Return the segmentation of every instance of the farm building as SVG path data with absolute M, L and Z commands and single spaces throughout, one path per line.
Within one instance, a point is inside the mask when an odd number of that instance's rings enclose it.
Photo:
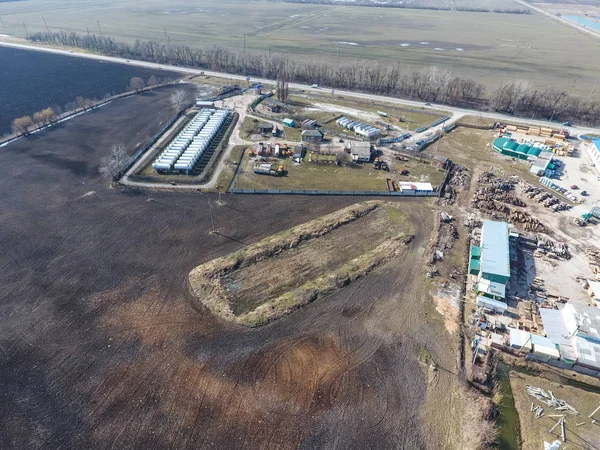
M 265 122 L 266 123 L 260 123 L 257 128 L 259 134 L 266 134 L 271 133 L 273 129 L 273 125 Z
M 417 194 L 428 193 L 433 192 L 433 188 L 430 183 L 414 182 L 399 182 L 398 185 L 402 193 L 407 194 Z
M 536 160 L 544 152 L 548 152 L 547 146 L 537 143 L 519 143 L 513 140 L 506 138 L 499 138 L 494 140 L 493 145 L 494 150 L 504 155 L 525 160 Z
M 302 132 L 302 142 L 313 143 L 321 143 L 323 139 L 324 136 L 322 132 L 318 130 L 305 130 L 303 131 Z
M 552 176 L 552 168 L 548 166 L 552 165 L 551 164 L 551 160 L 538 158 L 536 161 L 534 161 L 530 169 L 530 173 L 540 177 L 547 176 Z
M 592 163 L 594 163 L 595 167 L 600 175 L 600 139 L 594 139 L 591 144 L 587 146 L 587 151 L 589 156 Z
M 434 155 L 432 158 L 431 163 L 434 168 L 442 170 L 446 168 L 448 164 L 449 160 L 448 158 L 441 155 Z
M 471 250 L 470 273 L 474 274 L 478 266 L 476 294 L 498 300 L 503 300 L 506 295 L 506 286 L 510 277 L 510 265 L 508 224 L 505 222 L 497 222 L 485 220 L 483 224 L 480 247 L 472 246 Z
M 263 101 L 263 106 L 266 110 L 274 113 L 278 113 L 285 109 L 285 104 L 274 99 L 268 98 Z
M 371 154 L 372 148 L 370 143 L 366 142 L 350 142 L 350 151 L 352 158 L 353 162 L 369 162 L 371 159 Z

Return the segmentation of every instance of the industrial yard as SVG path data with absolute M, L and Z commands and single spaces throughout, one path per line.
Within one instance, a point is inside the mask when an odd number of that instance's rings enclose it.
M 263 196 L 225 196 L 219 205 L 217 195 L 109 187 L 110 180 L 98 173 L 99 162 L 112 145 L 123 142 L 131 155 L 172 118 L 171 89 L 160 90 L 124 99 L 3 147 L 0 158 L 15 169 L 0 181 L 5 203 L 0 234 L 4 242 L 16 242 L 2 253 L 3 283 L 2 372 L 4 399 L 0 407 L 6 426 L 0 434 L 4 448 L 93 447 L 216 447 L 274 448 L 321 447 L 335 438 L 341 447 L 370 447 L 443 448 L 459 436 L 462 401 L 456 375 L 457 354 L 447 343 L 451 341 L 429 300 L 419 260 L 428 241 L 431 219 L 431 199 L 403 199 L 405 223 L 414 235 L 401 257 L 374 269 L 368 275 L 258 330 L 248 330 L 220 319 L 198 304 L 187 288 L 188 273 L 195 267 L 272 235 L 357 203 L 357 197 Z M 98 137 L 93 146 L 88 145 L 90 132 Z
M 228 449 L 600 450 L 600 131 L 598 127 L 599 63 L 600 9 L 593 1 L 517 0 L 231 0 L 119 2 L 89 0 L 58 8 L 55 0 L 0 1 L 0 47 L 15 58 L 0 94 L 11 112 L 74 96 L 26 117 L 0 117 L 12 132 L 0 137 L 0 163 L 6 169 L 0 179 L 0 320 L 0 449 Z M 103 100 L 80 98 L 86 91 Z

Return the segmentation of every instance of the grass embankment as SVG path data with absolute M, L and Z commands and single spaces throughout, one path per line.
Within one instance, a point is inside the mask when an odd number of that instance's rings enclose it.
M 412 236 L 412 228 L 397 204 L 370 201 L 357 204 L 283 232 L 271 236 L 234 253 L 214 260 L 197 267 L 191 271 L 189 278 L 193 291 L 202 303 L 218 316 L 224 319 L 248 326 L 259 326 L 290 312 L 356 280 L 391 258 L 398 256 Z M 363 232 L 372 236 L 373 225 L 360 222 L 375 214 L 380 214 L 371 220 L 377 221 L 377 229 L 382 230 L 379 240 L 375 236 L 371 242 L 365 235 L 357 253 L 341 247 L 350 242 L 346 233 Z M 356 227 L 349 230 L 343 227 Z M 241 297 L 235 294 L 242 291 Z M 254 295 L 252 301 L 247 300 Z

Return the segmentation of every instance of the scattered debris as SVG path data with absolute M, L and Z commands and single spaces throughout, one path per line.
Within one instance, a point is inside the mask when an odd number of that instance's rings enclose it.
M 558 411 L 563 411 L 569 414 L 577 415 L 580 414 L 565 401 L 557 398 L 553 395 L 552 391 L 548 391 L 548 393 L 542 389 L 538 387 L 527 385 L 527 394 L 535 398 Z

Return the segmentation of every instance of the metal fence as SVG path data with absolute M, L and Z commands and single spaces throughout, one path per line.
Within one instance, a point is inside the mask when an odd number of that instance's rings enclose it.
M 133 166 L 158 140 L 181 116 L 185 110 L 185 109 L 176 113 L 174 117 L 168 122 L 141 148 L 131 157 L 129 161 L 121 170 L 115 177 L 115 180 L 118 180 L 126 174 Z
M 404 192 L 376 191 L 351 191 L 329 190 L 309 190 L 295 189 L 291 190 L 275 189 L 246 189 L 233 188 L 229 192 L 236 194 L 256 194 L 287 195 L 319 195 L 342 196 L 374 196 L 397 197 L 439 197 L 439 192 L 416 192 L 412 193 Z

